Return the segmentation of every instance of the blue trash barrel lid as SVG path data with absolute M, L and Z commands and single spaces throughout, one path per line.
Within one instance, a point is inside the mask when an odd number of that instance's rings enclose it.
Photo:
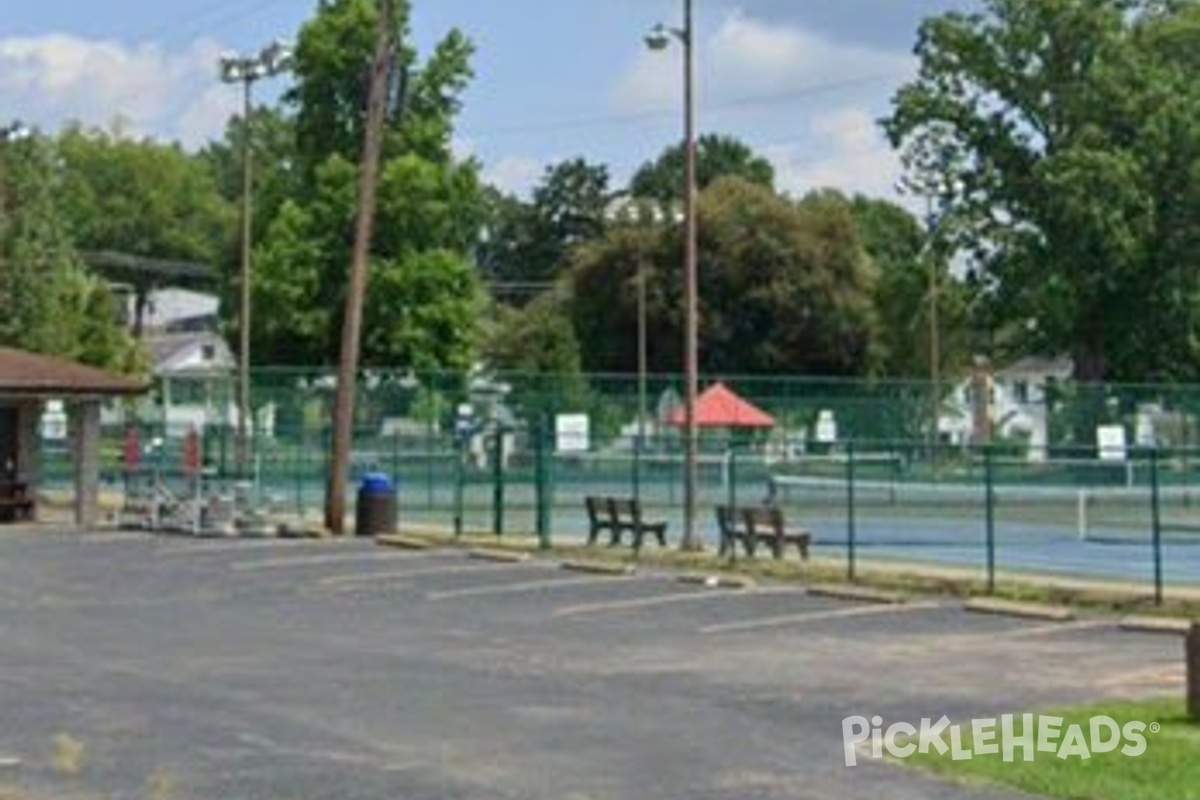
M 366 491 L 379 494 L 393 491 L 393 483 L 390 476 L 384 473 L 369 473 L 363 476 L 361 484 L 361 488 Z

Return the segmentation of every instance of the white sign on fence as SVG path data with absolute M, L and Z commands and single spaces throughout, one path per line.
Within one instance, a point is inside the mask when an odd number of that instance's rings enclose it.
M 560 454 L 571 453 L 582 453 L 590 451 L 590 417 L 585 414 L 561 414 L 556 416 L 556 452 Z
M 1100 460 L 1108 462 L 1123 462 L 1127 460 L 1127 446 L 1126 433 L 1124 427 L 1120 425 L 1097 426 L 1096 433 Z

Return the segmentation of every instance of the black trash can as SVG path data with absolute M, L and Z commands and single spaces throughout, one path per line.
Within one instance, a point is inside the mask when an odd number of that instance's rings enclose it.
M 379 473 L 370 473 L 363 477 L 358 491 L 356 509 L 356 536 L 372 537 L 395 532 L 397 524 L 397 500 L 395 487 L 389 475 Z

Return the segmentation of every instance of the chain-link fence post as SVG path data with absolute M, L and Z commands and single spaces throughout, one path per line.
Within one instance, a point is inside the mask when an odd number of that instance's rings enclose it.
M 551 548 L 551 522 L 552 488 L 550 481 L 549 463 L 550 459 L 549 446 L 550 442 L 549 419 L 548 415 L 540 415 L 536 424 L 535 445 L 535 467 L 537 535 L 540 549 L 547 550 Z
M 995 512 L 996 507 L 995 484 L 995 472 L 994 447 L 989 443 L 984 445 L 985 516 L 985 537 L 987 580 L 987 593 L 994 596 L 996 588 L 996 535 Z
M 461 538 L 464 532 L 464 497 L 466 438 L 456 433 L 454 441 L 454 457 L 455 461 L 453 503 L 454 512 L 453 521 L 454 537 Z
M 497 538 L 502 537 L 504 532 L 505 492 L 504 448 L 505 431 L 502 426 L 497 425 L 494 432 L 492 453 L 493 481 L 493 533 Z
M 1164 601 L 1163 548 L 1162 537 L 1160 475 L 1159 455 L 1157 446 L 1150 446 L 1148 453 L 1150 468 L 1152 535 L 1152 542 L 1154 566 L 1155 596 L 1155 604 L 1161 606 Z
M 847 512 L 847 542 L 848 578 L 850 582 L 856 581 L 856 558 L 857 540 L 856 501 L 855 493 L 856 487 L 856 447 L 853 439 L 848 439 L 846 446 L 846 490 Z

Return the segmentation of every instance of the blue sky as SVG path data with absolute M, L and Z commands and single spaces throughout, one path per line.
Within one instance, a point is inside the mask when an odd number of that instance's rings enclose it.
M 642 35 L 656 22 L 678 23 L 681 0 L 414 0 L 413 34 L 424 51 L 450 27 L 461 27 L 477 44 L 476 79 L 466 96 L 456 147 L 481 159 L 488 178 L 514 191 L 525 191 L 549 163 L 578 155 L 609 164 L 618 182 L 680 136 L 680 52 L 651 53 L 642 46 Z M 910 53 L 920 19 L 948 8 L 972 8 L 976 0 L 696 0 L 700 82 L 699 127 L 740 136 L 772 159 L 784 188 L 797 194 L 822 185 L 889 196 L 899 168 L 875 126 L 893 91 L 914 70 Z M 9 4 L 0 27 L 0 122 L 18 118 L 52 130 L 71 118 L 106 126 L 119 117 L 132 132 L 180 140 L 192 148 L 219 132 L 238 101 L 236 91 L 215 81 L 215 60 L 225 50 L 253 51 L 275 38 L 289 38 L 315 8 L 315 0 L 41 0 Z M 261 94 L 265 99 L 282 87 L 282 80 Z

